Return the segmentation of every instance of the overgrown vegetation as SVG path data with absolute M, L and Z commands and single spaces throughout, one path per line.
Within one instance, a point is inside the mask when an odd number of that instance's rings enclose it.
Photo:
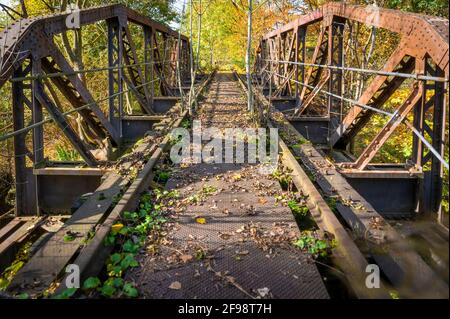
M 30 240 L 24 244 L 20 249 L 18 253 L 16 254 L 15 259 L 11 265 L 7 268 L 4 271 L 0 277 L 0 291 L 6 290 L 9 285 L 11 281 L 28 260 L 30 256 L 30 252 L 32 247 L 33 242 L 34 241 Z
M 301 237 L 295 242 L 294 241 L 294 246 L 306 251 L 310 254 L 315 258 L 325 258 L 330 256 L 332 249 L 336 247 L 337 244 L 335 240 L 330 240 L 326 238 L 324 239 L 319 239 L 317 235 L 312 232 L 308 231 L 302 233 Z
M 160 231 L 167 220 L 164 216 L 163 207 L 159 204 L 153 204 L 160 200 L 175 197 L 174 193 L 156 190 L 142 196 L 137 210 L 133 212 L 124 212 L 116 223 L 112 227 L 110 232 L 106 238 L 104 244 L 108 246 L 114 246 L 114 251 L 109 257 L 106 263 L 105 268 L 104 278 L 92 277 L 85 280 L 82 286 L 81 291 L 84 295 L 93 296 L 99 295 L 106 298 L 134 298 L 138 297 L 138 292 L 133 283 L 125 281 L 123 277 L 126 271 L 131 268 L 139 266 L 136 256 L 143 247 L 150 235 L 155 242 L 159 236 Z M 68 289 L 54 298 L 59 299 L 67 299 L 72 297 L 78 292 L 77 289 Z
M 68 162 L 73 161 L 77 161 L 81 160 L 81 157 L 80 156 L 75 150 L 69 149 L 63 146 L 57 145 L 56 144 L 55 149 L 57 156 L 57 160 L 60 161 L 66 161 Z

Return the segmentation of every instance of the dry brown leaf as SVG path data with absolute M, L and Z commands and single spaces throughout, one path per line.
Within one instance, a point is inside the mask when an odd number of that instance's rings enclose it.
M 181 283 L 177 281 L 173 282 L 169 287 L 169 289 L 176 290 L 180 290 L 182 287 Z
M 191 255 L 184 255 L 180 256 L 180 259 L 185 263 L 187 263 L 193 260 L 193 256 Z
M 262 204 L 266 204 L 267 203 L 267 199 L 262 197 L 260 198 L 259 199 L 259 203 Z

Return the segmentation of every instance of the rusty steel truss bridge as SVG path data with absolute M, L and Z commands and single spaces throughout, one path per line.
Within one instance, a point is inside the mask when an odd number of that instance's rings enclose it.
M 358 297 L 387 297 L 382 293 L 369 291 L 354 282 L 363 280 L 367 264 L 376 263 L 381 269 L 388 283 L 407 296 L 448 297 L 448 222 L 442 208 L 444 170 L 449 168 L 445 158 L 445 135 L 448 105 L 449 59 L 449 25 L 447 19 L 378 8 L 332 2 L 311 13 L 301 16 L 263 36 L 258 45 L 252 77 L 257 112 L 261 115 L 261 122 L 287 131 L 280 142 L 283 163 L 290 169 L 295 186 L 308 196 L 308 207 L 319 228 L 333 235 L 338 243 L 333 259 Z M 82 278 L 99 273 L 109 252 L 102 243 L 122 212 L 135 210 L 141 193 L 151 187 L 154 167 L 170 145 L 169 130 L 179 126 L 188 115 L 184 96 L 200 97 L 215 75 L 199 75 L 192 79 L 192 48 L 187 37 L 124 6 L 112 5 L 80 10 L 81 27 L 98 24 L 106 27 L 107 66 L 81 71 L 71 63 L 61 48 L 61 34 L 70 31 L 66 23 L 67 13 L 17 20 L 0 33 L 0 89 L 12 95 L 13 132 L 2 132 L 0 140 L 14 139 L 15 215 L 0 220 L 0 270 L 4 270 L 12 261 L 20 246 L 38 230 L 50 215 L 67 215 L 61 230 L 55 232 L 22 269 L 12 283 L 10 291 L 17 292 L 25 287 L 33 293 L 46 289 L 56 282 L 63 282 L 64 268 L 69 263 L 80 264 Z M 390 34 L 396 39 L 381 66 L 376 70 L 348 65 L 350 52 L 345 48 L 357 24 L 370 30 L 374 28 Z M 53 123 L 81 157 L 82 162 L 59 162 L 47 160 L 45 152 L 45 125 Z M 376 157 L 387 141 L 404 125 L 411 137 L 411 157 L 404 163 L 379 162 Z M 106 72 L 108 92 L 95 92 L 84 76 L 96 72 Z M 361 134 L 375 118 L 384 120 L 382 127 L 373 132 L 357 154 L 353 154 Z M 135 145 L 131 157 L 106 151 L 106 144 L 119 151 L 143 138 L 145 142 Z M 358 96 L 350 95 L 352 74 L 359 74 L 362 83 Z M 91 196 L 75 209 L 72 204 L 86 193 L 105 194 L 106 200 Z M 409 92 L 395 107 L 387 107 L 389 101 L 407 88 Z M 79 239 L 67 243 L 62 240 L 68 230 L 81 234 Z M 419 251 L 407 240 L 408 236 L 421 238 L 424 248 Z M 91 138 L 85 139 L 76 126 L 76 115 Z M 240 75 L 234 74 L 243 91 L 249 90 Z M 111 169 L 120 165 L 131 177 Z M 137 108 L 130 111 L 126 99 L 132 99 Z M 397 221 L 406 227 L 394 227 Z

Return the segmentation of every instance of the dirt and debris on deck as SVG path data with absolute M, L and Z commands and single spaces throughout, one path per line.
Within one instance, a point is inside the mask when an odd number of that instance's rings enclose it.
M 241 164 L 183 164 L 174 168 L 173 176 L 166 185 L 166 189 L 177 193 L 177 197 L 172 199 L 167 212 L 170 220 L 157 247 L 150 241 L 147 248 L 138 257 L 140 266 L 127 274 L 127 279 L 135 282 L 143 298 L 177 298 L 184 299 L 207 298 L 271 298 L 304 299 L 328 298 L 328 294 L 315 264 L 309 256 L 293 246 L 292 242 L 300 236 L 300 232 L 290 209 L 278 203 L 275 195 L 282 192 L 279 182 L 268 175 L 261 175 L 257 165 Z M 244 128 L 254 126 L 246 109 L 246 103 L 242 92 L 232 75 L 218 73 L 212 81 L 205 101 L 201 102 L 195 120 L 202 120 L 202 127 L 233 128 Z

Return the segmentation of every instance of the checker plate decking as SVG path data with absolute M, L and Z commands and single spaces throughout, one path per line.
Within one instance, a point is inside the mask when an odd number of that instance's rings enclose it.
M 300 235 L 297 225 L 290 209 L 276 202 L 274 195 L 282 191 L 279 183 L 268 176 L 260 174 L 257 165 L 231 164 L 196 164 L 186 168 L 179 168 L 167 185 L 167 189 L 176 189 L 180 195 L 180 199 L 201 193 L 205 186 L 215 190 L 212 194 L 206 194 L 201 202 L 187 204 L 183 211 L 172 216 L 175 221 L 168 231 L 166 243 L 160 246 L 157 254 L 142 254 L 139 258 L 141 266 L 128 274 L 128 279 L 134 280 L 145 298 L 193 299 L 200 298 L 214 299 L 247 298 L 320 299 L 329 297 L 316 266 L 310 256 L 292 246 L 292 241 Z M 208 98 L 201 105 L 197 117 L 205 127 L 215 126 L 221 128 L 250 126 L 242 96 L 236 82 L 227 74 L 218 74 L 210 86 Z M 201 224 L 196 221 L 198 217 L 204 218 L 207 223 Z

